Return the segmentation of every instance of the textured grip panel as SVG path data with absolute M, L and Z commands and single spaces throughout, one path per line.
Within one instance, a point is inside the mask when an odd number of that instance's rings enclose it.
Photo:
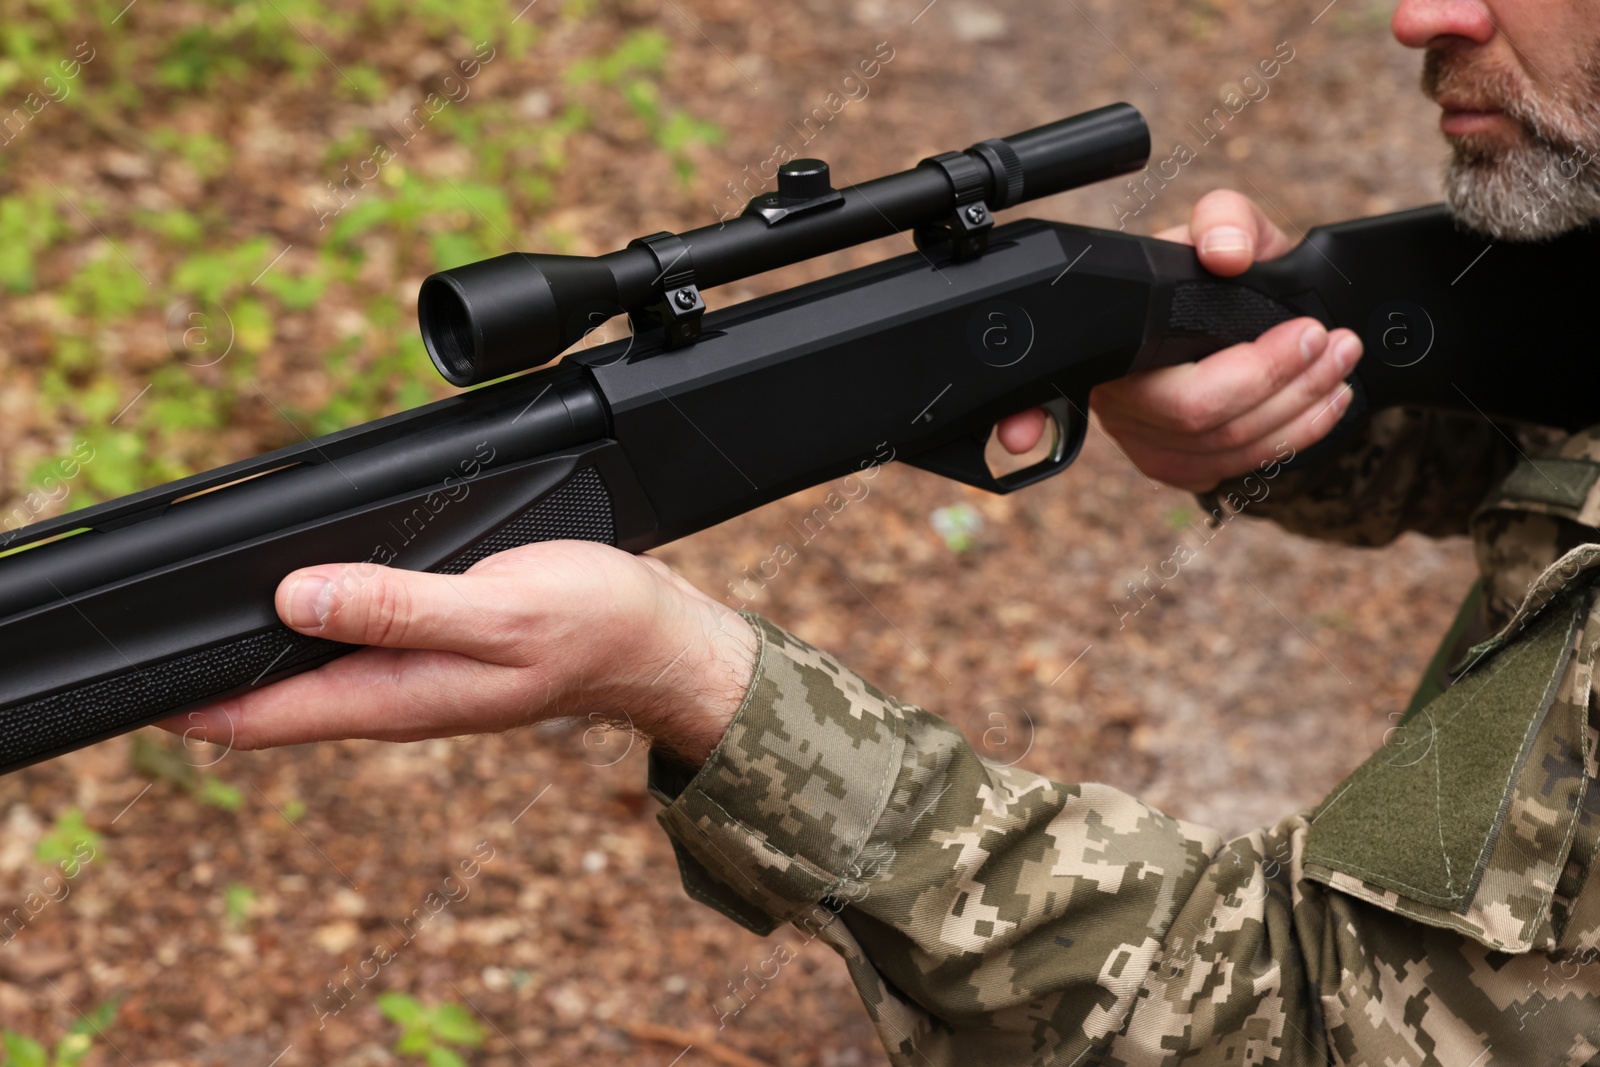
M 572 539 L 616 544 L 611 500 L 599 472 L 586 467 L 474 545 L 433 569 L 439 573 L 460 574 L 488 556 L 522 545 L 540 541 Z
M 270 673 L 274 678 L 316 665 L 361 647 L 307 636 L 281 626 L 182 655 L 153 666 L 133 669 L 35 700 L 0 708 L 0 774 L 160 719 L 171 711 L 226 693 L 253 686 Z M 612 504 L 601 476 L 592 468 L 584 468 L 468 548 L 433 569 L 445 573 L 461 573 L 486 556 L 524 544 L 556 539 L 579 539 L 615 544 Z
M 300 634 L 280 625 L 273 629 L 170 660 L 155 667 L 132 670 L 27 703 L 0 709 L 0 773 L 95 741 L 159 718 L 163 713 L 251 683 L 269 672 L 330 658 L 356 647 Z
M 1179 282 L 1175 287 L 1168 324 L 1168 332 L 1197 334 L 1219 341 L 1218 348 L 1254 340 L 1271 327 L 1296 317 L 1295 312 L 1262 293 L 1244 286 L 1223 282 Z

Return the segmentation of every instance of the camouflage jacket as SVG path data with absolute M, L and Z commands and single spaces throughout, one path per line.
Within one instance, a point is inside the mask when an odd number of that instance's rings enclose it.
M 1600 515 L 1600 435 L 1508 440 L 1492 427 L 1397 413 L 1373 420 L 1366 437 L 1329 462 L 1286 475 L 1295 492 L 1273 491 L 1273 516 L 1288 526 L 1375 545 L 1409 528 L 1435 534 L 1473 529 L 1485 567 L 1495 636 L 1472 650 L 1457 680 L 1317 807 L 1235 840 L 1165 815 L 1104 784 L 1059 784 L 1037 774 L 984 762 L 943 719 L 884 694 L 824 653 L 753 615 L 762 649 L 745 702 L 712 758 L 697 772 L 652 755 L 651 780 L 690 895 L 760 934 L 786 923 L 841 954 L 895 1065 L 1385 1064 L 1389 1067 L 1600 1064 L 1600 879 L 1588 879 L 1600 840 L 1593 663 L 1600 638 L 1600 550 L 1582 535 Z M 735 1014 L 779 974 L 788 947 L 734 977 L 718 1014 Z

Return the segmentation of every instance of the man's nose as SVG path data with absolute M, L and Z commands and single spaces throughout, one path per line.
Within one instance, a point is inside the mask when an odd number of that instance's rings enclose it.
M 1460 37 L 1479 44 L 1488 42 L 1495 33 L 1494 20 L 1486 0 L 1400 0 L 1392 19 L 1392 30 L 1398 41 L 1407 47 L 1423 48 L 1441 37 Z

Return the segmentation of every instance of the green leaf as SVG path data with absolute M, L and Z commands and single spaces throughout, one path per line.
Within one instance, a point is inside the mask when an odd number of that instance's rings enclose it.
M 392 203 L 370 192 L 363 191 L 361 198 L 353 204 L 345 207 L 337 216 L 330 233 L 330 240 L 337 242 L 347 242 L 390 221 L 394 214 Z
M 230 925 L 241 926 L 248 920 L 251 907 L 256 899 L 256 894 L 250 887 L 241 883 L 230 883 L 224 891 L 224 904 L 225 916 Z
M 244 803 L 244 795 L 241 789 L 213 776 L 204 777 L 195 795 L 200 803 L 232 812 L 240 810 Z
M 471 1011 L 462 1005 L 454 1003 L 443 1003 L 433 1009 L 431 1030 L 436 1038 L 456 1044 L 477 1047 L 481 1046 L 488 1034 Z
M 42 836 L 36 847 L 35 854 L 38 861 L 48 864 L 74 859 L 80 846 L 86 844 L 91 848 L 98 849 L 102 840 L 101 835 L 84 824 L 82 812 L 76 808 L 70 808 L 60 814 L 49 832 Z
M 429 235 L 429 244 L 433 258 L 435 271 L 447 270 L 485 258 L 480 242 L 469 233 L 450 232 Z
M 457 1052 L 442 1046 L 433 1046 L 426 1051 L 425 1058 L 428 1067 L 466 1067 L 466 1062 Z
M 382 99 L 387 93 L 387 84 L 381 72 L 369 64 L 359 63 L 344 65 L 341 69 L 342 77 L 335 82 L 335 87 L 342 95 L 366 102 L 373 102 Z
M 152 780 L 167 781 L 188 792 L 197 785 L 198 773 L 193 764 L 165 745 L 154 740 L 144 731 L 133 733 L 129 759 L 130 767 L 139 774 Z
M 144 487 L 142 475 L 143 455 L 142 444 L 137 434 L 121 429 L 114 430 L 106 429 L 85 434 L 95 449 L 95 459 L 83 467 L 82 477 L 86 485 L 102 499 L 132 493 Z
M 192 245 L 200 241 L 204 234 L 204 225 L 198 217 L 181 209 L 162 212 L 143 211 L 135 215 L 141 226 L 155 233 L 164 240 L 183 245 Z
M 115 998 L 100 1005 L 78 1019 L 70 1028 L 71 1033 L 89 1035 L 109 1027 L 114 1021 L 120 1006 L 120 998 Z
M 236 342 L 240 351 L 246 353 L 258 353 L 264 351 L 271 343 L 274 332 L 273 316 L 259 300 L 241 297 L 231 306 L 230 313 Z
M 269 261 L 273 252 L 268 238 L 258 237 L 227 250 L 198 252 L 182 261 L 172 275 L 170 288 L 178 293 L 190 294 L 213 303 L 219 303 L 228 295 L 247 287 Z
M 270 293 L 291 310 L 307 310 L 321 298 L 327 289 L 327 280 L 319 269 L 297 277 L 275 270 L 267 272 L 258 285 Z
M 432 1037 L 425 1029 L 404 1029 L 394 1045 L 394 1051 L 402 1055 L 425 1054 L 436 1046 Z
M 57 1042 L 54 1067 L 76 1067 L 93 1048 L 93 1041 L 86 1033 L 74 1032 L 63 1037 Z
M 63 302 L 70 311 L 104 321 L 125 317 L 149 301 L 153 291 L 139 271 L 108 241 L 100 257 L 87 263 L 65 283 L 62 290 Z
M 47 1053 L 43 1045 L 23 1035 L 7 1030 L 0 1033 L 0 1043 L 5 1049 L 7 1067 L 48 1067 Z
M 380 1012 L 387 1018 L 404 1026 L 412 1025 L 424 1021 L 426 1014 L 424 1007 L 415 997 L 400 992 L 386 992 L 379 995 L 376 999 Z

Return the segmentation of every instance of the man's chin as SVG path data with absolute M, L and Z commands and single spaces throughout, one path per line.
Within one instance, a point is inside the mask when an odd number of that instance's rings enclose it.
M 1516 243 L 1537 243 L 1553 240 L 1567 233 L 1592 224 L 1594 217 L 1575 205 L 1541 198 L 1507 176 L 1503 171 L 1495 172 L 1483 167 L 1451 167 L 1445 183 L 1446 205 L 1458 225 L 1494 240 Z
M 1453 134 L 1446 131 L 1446 137 L 1458 165 L 1476 168 L 1498 169 L 1507 167 L 1515 156 L 1536 151 L 1538 143 L 1523 126 L 1501 116 L 1496 116 L 1500 121 L 1488 126 L 1481 126 L 1468 132 Z

